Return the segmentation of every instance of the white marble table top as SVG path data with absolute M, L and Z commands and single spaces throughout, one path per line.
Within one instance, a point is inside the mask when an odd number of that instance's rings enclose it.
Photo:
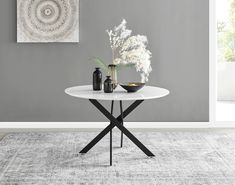
M 166 89 L 152 86 L 145 86 L 141 89 L 138 91 L 133 93 L 129 93 L 120 86 L 119 86 L 115 89 L 113 93 L 104 93 L 104 91 L 103 90 L 99 91 L 93 91 L 92 86 L 93 85 L 85 85 L 83 86 L 78 86 L 72 87 L 65 89 L 65 93 L 71 96 L 79 98 L 87 99 L 106 100 L 121 100 L 125 101 L 132 100 L 140 100 L 151 99 L 160 98 L 168 95 L 169 93 L 170 92 Z

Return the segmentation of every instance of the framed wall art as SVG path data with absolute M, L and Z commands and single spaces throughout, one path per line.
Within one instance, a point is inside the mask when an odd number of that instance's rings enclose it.
M 17 0 L 17 43 L 39 43 L 62 42 L 79 42 L 79 0 Z

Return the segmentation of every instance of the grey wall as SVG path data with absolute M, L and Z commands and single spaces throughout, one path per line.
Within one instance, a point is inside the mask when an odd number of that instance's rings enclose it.
M 80 0 L 80 44 L 16 44 L 16 0 L 0 0 L 0 121 L 105 121 L 98 111 L 85 100 L 75 99 L 64 94 L 64 88 L 76 85 L 90 84 L 94 65 L 88 62 L 89 57 L 98 56 L 110 63 L 111 55 L 107 36 L 104 30 L 118 24 L 124 18 L 128 21 L 129 27 L 134 33 L 147 35 L 149 40 L 149 49 L 153 52 L 152 65 L 153 71 L 151 75 L 149 84 L 164 87 L 172 91 L 168 97 L 152 101 L 147 101 L 139 107 L 134 114 L 130 115 L 127 121 L 208 121 L 209 115 L 209 0 L 203 0 L 88 0 Z M 121 80 L 136 78 L 135 74 L 122 71 Z

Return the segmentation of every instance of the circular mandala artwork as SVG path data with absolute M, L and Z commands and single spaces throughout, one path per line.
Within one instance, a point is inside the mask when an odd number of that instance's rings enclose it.
M 78 0 L 18 0 L 18 31 L 22 33 L 19 33 L 18 36 L 23 37 L 21 40 L 29 41 L 42 42 L 67 42 L 78 41 Z

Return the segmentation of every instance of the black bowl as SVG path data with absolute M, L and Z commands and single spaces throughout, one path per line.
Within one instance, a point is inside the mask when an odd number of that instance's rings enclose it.
M 128 91 L 126 92 L 136 92 L 142 88 L 143 86 L 144 88 L 145 83 L 135 82 L 129 82 L 127 83 L 123 83 L 119 84 L 120 86 L 126 90 Z

